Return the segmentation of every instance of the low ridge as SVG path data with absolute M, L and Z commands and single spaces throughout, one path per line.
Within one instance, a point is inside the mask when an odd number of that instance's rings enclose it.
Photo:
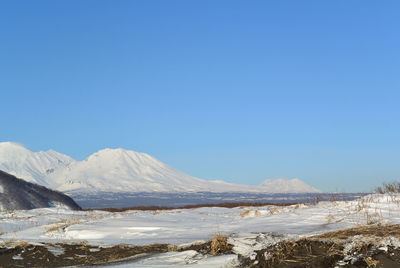
M 81 210 L 80 206 L 75 203 L 73 199 L 62 193 L 51 190 L 43 186 L 28 182 L 0 170 L 0 210 L 13 210 L 17 209 L 20 210 L 50 207 L 66 207 L 75 210 Z

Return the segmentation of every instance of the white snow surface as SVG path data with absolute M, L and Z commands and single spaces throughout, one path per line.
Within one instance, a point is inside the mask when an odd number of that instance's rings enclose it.
M 1 142 L 0 147 L 0 169 L 25 180 L 64 192 L 81 192 L 85 193 L 108 192 L 252 192 L 275 193 L 301 193 L 318 192 L 318 190 L 304 183 L 297 179 L 288 181 L 282 179 L 271 181 L 260 186 L 254 186 L 229 183 L 222 181 L 209 181 L 193 177 L 177 170 L 146 154 L 123 149 L 106 149 L 98 151 L 82 161 L 76 161 L 70 157 L 54 151 L 38 152 L 33 152 L 19 144 L 10 142 Z
M 314 205 L 310 204 L 294 205 L 282 207 L 278 206 L 247 207 L 229 208 L 214 207 L 191 209 L 158 210 L 154 211 L 129 211 L 112 213 L 103 211 L 74 211 L 62 208 L 47 208 L 5 212 L 0 215 L 0 230 L 6 234 L 1 235 L 0 240 L 15 239 L 30 241 L 87 241 L 93 244 L 110 245 L 125 243 L 139 245 L 145 245 L 155 243 L 168 243 L 176 245 L 180 245 L 208 239 L 214 234 L 230 235 L 233 239 L 244 234 L 270 233 L 297 236 L 306 236 L 374 222 L 383 224 L 390 223 L 400 223 L 400 195 L 392 196 L 370 195 L 354 201 L 322 202 Z M 50 228 L 68 223 L 68 227 L 54 231 L 46 231 Z
M 119 244 L 147 245 L 157 243 L 167 243 L 175 245 L 186 245 L 198 241 L 207 241 L 215 234 L 221 234 L 229 237 L 229 242 L 234 245 L 234 253 L 250 257 L 254 256 L 254 251 L 282 240 L 309 236 L 326 232 L 373 223 L 386 224 L 400 223 L 400 195 L 380 195 L 376 194 L 363 197 L 354 201 L 321 202 L 316 204 L 293 205 L 284 207 L 274 206 L 226 208 L 217 207 L 190 209 L 179 209 L 163 211 L 130 211 L 114 213 L 99 211 L 72 211 L 61 208 L 48 208 L 25 211 L 14 211 L 6 212 L 0 215 L 0 230 L 5 233 L 0 237 L 0 242 L 9 240 L 35 242 L 86 242 L 103 246 Z M 182 266 L 195 267 L 233 267 L 236 259 L 234 255 L 225 256 L 218 258 L 207 256 L 200 256 L 190 250 L 180 253 L 172 253 L 162 254 L 127 264 L 115 264 L 116 267 L 178 267 Z M 386 244 L 400 246 L 399 240 L 386 242 Z M 59 225 L 64 228 L 51 228 Z
M 179 268 L 183 266 L 187 268 L 194 268 L 198 267 L 205 268 L 229 268 L 236 267 L 238 263 L 237 256 L 233 254 L 228 255 L 216 256 L 208 256 L 200 254 L 198 252 L 191 250 L 180 252 L 172 252 L 160 254 L 146 258 L 141 259 L 137 261 L 128 263 L 118 264 L 111 265 L 111 267 L 124 268 L 154 268 L 152 267 L 161 268 Z M 97 266 L 100 267 L 110 267 L 110 264 L 105 266 Z

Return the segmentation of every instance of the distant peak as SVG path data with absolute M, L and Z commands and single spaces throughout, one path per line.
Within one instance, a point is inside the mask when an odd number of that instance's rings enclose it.
M 89 156 L 86 160 L 93 160 L 99 158 L 104 158 L 113 157 L 113 158 L 117 157 L 117 158 L 126 156 L 138 158 L 152 158 L 151 156 L 145 153 L 137 152 L 132 150 L 128 150 L 121 148 L 107 148 L 98 151 Z
M 31 151 L 28 149 L 23 145 L 19 143 L 13 142 L 0 142 L 0 148 L 1 150 L 12 151 Z
M 44 153 L 56 155 L 61 155 L 69 158 L 71 158 L 58 152 L 53 150 L 49 150 L 45 151 L 34 152 L 27 148 L 27 147 L 20 143 L 15 142 L 11 142 L 7 141 L 9 142 L 0 142 L 0 149 L 1 151 L 11 153 L 9 152 L 22 153 L 27 153 L 31 154 L 40 153 Z
M 128 150 L 121 148 L 104 148 L 106 149 L 102 149 L 92 154 L 92 156 L 97 155 L 117 154 L 134 153 L 139 153 L 137 152 Z
M 297 178 L 289 179 L 279 178 L 277 179 L 272 179 L 266 180 L 262 183 L 261 184 L 262 187 L 269 187 L 267 188 L 272 189 L 276 192 L 280 192 L 278 191 L 285 192 L 320 192 L 319 190 L 305 183 L 299 179 Z
M 284 183 L 297 182 L 301 182 L 303 183 L 300 179 L 296 178 L 289 179 L 285 178 L 276 178 L 274 179 L 267 179 L 262 182 L 262 184 L 271 183 Z
M 26 150 L 26 147 L 20 143 L 7 141 L 8 142 L 0 142 L 0 146 L 3 147 L 14 147 L 25 148 Z
M 284 178 L 278 178 L 274 179 L 267 179 L 262 182 L 262 184 L 273 182 L 287 182 L 288 180 Z

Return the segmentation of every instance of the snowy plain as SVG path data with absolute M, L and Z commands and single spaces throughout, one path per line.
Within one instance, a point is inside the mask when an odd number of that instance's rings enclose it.
M 21 211 L 10 211 L 0 214 L 0 223 L 1 241 L 11 240 L 33 242 L 85 242 L 106 247 L 118 244 L 147 245 L 157 243 L 166 243 L 174 245 L 185 245 L 200 241 L 206 241 L 216 234 L 221 234 L 229 237 L 229 242 L 234 245 L 234 253 L 249 256 L 256 250 L 284 239 L 304 237 L 345 228 L 374 223 L 388 224 L 393 223 L 400 223 L 400 195 L 378 195 L 367 195 L 355 201 L 343 201 L 321 202 L 314 204 L 302 204 L 282 207 L 276 206 L 225 208 L 217 207 L 190 209 L 181 209 L 156 211 L 130 211 L 113 213 L 102 211 L 73 211 L 62 208 L 50 208 Z M 235 267 L 236 255 L 228 255 L 215 257 L 207 256 L 199 256 L 196 252 L 190 251 L 165 253 L 144 258 L 128 264 L 116 264 L 117 267 Z

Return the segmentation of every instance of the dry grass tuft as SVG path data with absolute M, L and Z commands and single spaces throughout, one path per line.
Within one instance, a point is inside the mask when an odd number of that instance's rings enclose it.
M 257 217 L 262 215 L 260 211 L 256 210 L 255 211 L 251 209 L 247 210 L 240 214 L 240 217 L 244 218 L 245 217 L 253 216 L 257 216 Z
M 374 259 L 373 258 L 369 256 L 369 257 L 364 258 L 365 263 L 369 266 L 367 267 L 373 267 L 371 268 L 378 267 L 379 263 L 379 261 Z
M 383 183 L 383 185 L 375 188 L 375 192 L 380 194 L 389 193 L 400 193 L 400 182 L 391 182 L 389 183 Z
M 273 214 L 277 214 L 282 212 L 283 211 L 277 208 L 269 208 L 270 213 Z
M 248 210 L 244 211 L 244 212 L 240 214 L 240 217 L 245 218 L 243 217 L 248 217 L 252 211 L 253 210 Z
M 167 250 L 169 252 L 174 252 L 178 251 L 179 247 L 175 245 L 168 245 Z
M 31 245 L 27 242 L 25 241 L 16 241 L 18 242 L 13 242 L 11 245 L 12 248 L 16 248 L 19 247 L 23 248 L 29 246 L 27 245 Z
M 8 239 L 10 240 L 5 240 L 1 242 L 0 243 L 0 247 L 3 247 L 15 242 L 17 240 L 13 239 Z
M 361 235 L 365 237 L 394 237 L 400 239 L 400 224 L 395 224 L 393 225 L 369 225 L 352 228 L 331 232 L 326 233 L 314 236 L 310 238 L 325 239 L 340 239 L 344 240 L 353 237 L 357 235 Z
M 14 248 L 21 247 L 25 247 L 29 245 L 29 243 L 25 241 L 18 241 L 14 239 L 10 239 L 8 240 L 3 241 L 0 243 L 0 247 L 9 247 Z
M 48 232 L 52 232 L 57 231 L 61 229 L 63 230 L 68 227 L 72 225 L 81 223 L 81 220 L 77 219 L 64 219 L 55 223 L 55 225 L 50 227 L 45 231 Z
M 228 252 L 232 250 L 232 245 L 228 243 L 228 238 L 225 236 L 219 234 L 215 234 L 212 238 L 211 241 L 210 250 L 210 254 L 215 256 L 216 255 L 222 254 Z

